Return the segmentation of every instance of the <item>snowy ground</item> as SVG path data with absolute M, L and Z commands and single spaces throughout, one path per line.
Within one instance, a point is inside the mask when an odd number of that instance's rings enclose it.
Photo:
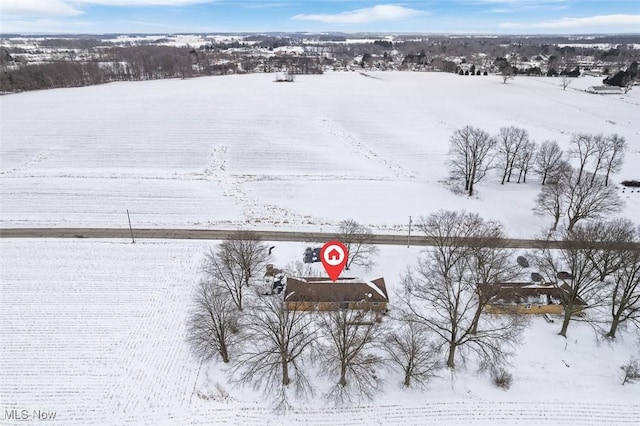
M 348 216 L 382 231 L 406 231 L 407 217 L 425 215 L 441 208 L 464 208 L 502 221 L 511 236 L 530 237 L 549 221 L 532 216 L 531 207 L 539 186 L 535 179 L 525 185 L 499 186 L 495 175 L 478 186 L 479 195 L 472 199 L 452 193 L 443 185 L 448 138 L 454 129 L 470 123 L 493 133 L 506 124 L 526 127 L 537 142 L 555 137 L 565 148 L 572 132 L 616 132 L 626 137 L 631 148 L 619 179 L 639 179 L 640 91 L 621 96 L 593 96 L 580 90 L 597 83 L 598 79 L 579 79 L 563 92 L 555 79 L 518 78 L 504 86 L 497 77 L 467 77 L 434 73 L 383 73 L 368 79 L 356 73 L 331 73 L 320 76 L 301 76 L 292 84 L 273 84 L 271 74 L 128 83 L 0 96 L 0 227 L 125 227 L 128 208 L 135 227 L 177 227 L 329 230 Z M 627 335 L 614 345 L 597 344 L 590 328 L 572 323 L 567 340 L 556 336 L 559 326 L 535 318 L 513 364 L 514 386 L 507 392 L 495 389 L 486 377 L 467 371 L 435 380 L 424 393 L 401 390 L 398 378 L 387 371 L 385 390 L 369 403 L 346 409 L 328 408 L 320 397 L 281 417 L 258 395 L 246 390 L 230 388 L 216 363 L 200 365 L 190 354 L 184 339 L 185 321 L 204 250 L 213 243 L 172 241 L 62 240 L 1 239 L 0 254 L 0 424 L 12 424 L 6 412 L 56 411 L 59 424 L 382 424 L 637 424 L 640 396 L 638 385 L 620 387 L 619 366 L 638 350 L 637 337 Z M 379 263 L 367 278 L 384 276 L 392 292 L 406 266 L 415 262 L 419 248 L 384 247 Z M 306 244 L 277 243 L 273 262 L 280 266 L 300 258 Z M 640 214 L 640 192 L 626 193 L 624 215 L 636 221 Z M 228 399 L 215 397 L 216 382 L 232 394 Z
M 319 397 L 283 415 L 272 412 L 269 404 L 251 390 L 230 387 L 216 362 L 202 364 L 190 354 L 184 338 L 185 321 L 204 251 L 214 243 L 139 241 L 135 244 L 116 240 L 0 240 L 0 405 L 0 424 L 15 424 L 6 418 L 6 410 L 55 412 L 58 424 L 71 425 L 146 424 L 323 424 L 327 425 L 374 424 L 574 425 L 637 424 L 637 413 L 640 408 L 640 385 L 620 386 L 619 366 L 638 350 L 637 337 L 623 333 L 619 342 L 598 344 L 590 328 L 572 323 L 567 341 L 557 335 L 559 323 L 549 324 L 535 317 L 513 362 L 514 386 L 507 392 L 495 388 L 486 376 L 462 369 L 453 380 L 449 375 L 433 381 L 425 391 L 408 391 L 400 388 L 401 376 L 385 371 L 385 389 L 370 402 L 343 409 L 332 408 Z M 383 247 L 378 265 L 367 277 L 384 276 L 391 293 L 398 285 L 398 277 L 420 252 L 417 248 Z M 273 260 L 278 266 L 300 259 L 305 243 L 276 243 Z M 230 393 L 229 399 L 216 397 L 216 382 Z
M 540 187 L 533 175 L 528 184 L 499 186 L 496 174 L 477 186 L 479 196 L 472 198 L 456 195 L 445 187 L 448 138 L 455 129 L 470 123 L 495 134 L 501 126 L 514 125 L 527 128 L 537 142 L 555 138 L 565 148 L 573 132 L 618 133 L 626 137 L 630 147 L 625 165 L 616 180 L 637 179 L 640 160 L 640 89 L 626 95 L 604 96 L 585 93 L 582 89 L 601 82 L 596 78 L 579 78 L 564 92 L 557 79 L 519 77 L 505 85 L 497 76 L 468 77 L 449 74 L 388 72 L 368 78 L 356 73 L 332 73 L 316 76 L 299 76 L 293 84 L 273 84 L 273 75 L 264 74 L 110 84 L 101 86 L 34 92 L 0 97 L 1 118 L 0 135 L 0 227 L 56 226 L 126 227 L 126 209 L 130 210 L 135 227 L 182 227 L 329 230 L 343 218 L 352 217 L 381 231 L 405 231 L 409 216 L 425 215 L 441 208 L 463 208 L 503 222 L 512 237 L 530 237 L 550 220 L 532 215 L 533 200 Z M 625 217 L 640 218 L 640 192 L 625 193 Z

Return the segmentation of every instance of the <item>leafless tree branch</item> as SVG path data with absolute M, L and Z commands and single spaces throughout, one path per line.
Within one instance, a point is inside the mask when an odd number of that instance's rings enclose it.
M 439 352 L 436 345 L 429 339 L 429 330 L 417 322 L 407 321 L 403 318 L 395 321 L 401 323 L 392 331 L 385 333 L 382 340 L 382 344 L 389 360 L 403 371 L 403 385 L 409 388 L 413 383 L 423 388 L 431 378 L 437 377 L 436 372 L 442 367 L 438 359 Z
M 374 344 L 378 341 L 381 331 L 381 326 L 368 314 L 361 311 L 343 309 L 333 312 L 327 312 L 322 314 L 319 321 L 321 333 L 326 342 L 321 348 L 322 365 L 325 371 L 338 377 L 338 382 L 327 395 L 327 398 L 339 405 L 357 402 L 364 398 L 371 398 L 378 388 L 379 382 L 376 370 L 382 359 L 372 351 Z
M 286 308 L 281 298 L 277 296 L 268 296 L 260 299 L 245 316 L 243 327 L 246 331 L 247 339 L 242 352 L 238 357 L 236 363 L 230 371 L 232 382 L 251 385 L 254 389 L 262 391 L 267 397 L 274 400 L 275 406 L 280 409 L 288 408 L 290 404 L 289 393 L 293 392 L 299 397 L 304 398 L 313 395 L 313 388 L 306 372 L 305 364 L 316 340 L 316 330 L 310 312 Z
M 346 247 L 348 252 L 348 259 L 345 267 L 348 271 L 352 265 L 357 265 L 362 267 L 366 270 L 370 270 L 373 266 L 375 262 L 375 258 L 379 251 L 377 247 L 372 242 L 372 231 L 367 227 L 358 223 L 352 219 L 347 219 L 340 222 L 337 237 Z

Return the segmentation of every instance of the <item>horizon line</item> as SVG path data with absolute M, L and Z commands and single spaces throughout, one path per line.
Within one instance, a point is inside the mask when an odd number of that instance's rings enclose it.
M 536 37 L 602 36 L 640 36 L 640 32 L 612 32 L 602 33 L 596 32 L 586 33 L 508 33 L 476 32 L 409 32 L 387 31 L 355 31 L 351 32 L 339 31 L 288 31 L 270 30 L 268 31 L 182 31 L 160 32 L 85 32 L 0 32 L 0 37 L 13 36 L 94 36 L 117 35 L 142 35 L 146 36 L 153 35 L 229 35 L 284 34 L 317 35 L 403 35 L 411 36 L 420 35 L 430 35 L 453 36 L 459 35 L 472 36 L 488 36 L 503 37 L 507 36 Z

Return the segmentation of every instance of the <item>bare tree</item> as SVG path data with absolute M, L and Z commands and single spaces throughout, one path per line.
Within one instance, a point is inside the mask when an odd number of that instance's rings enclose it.
M 378 387 L 379 381 L 375 371 L 376 367 L 380 364 L 381 358 L 372 351 L 374 344 L 378 341 L 381 330 L 378 324 L 364 312 L 346 309 L 342 309 L 337 311 L 324 313 L 320 319 L 320 329 L 327 343 L 320 347 L 323 367 L 328 373 L 338 375 L 339 379 L 337 384 L 327 396 L 339 404 L 352 402 L 364 398 L 371 398 Z
M 592 221 L 584 223 L 577 231 L 580 234 L 575 237 L 583 241 L 591 243 L 585 249 L 595 268 L 601 281 L 620 269 L 623 264 L 627 263 L 626 254 L 625 250 L 629 249 L 636 236 L 636 232 L 634 223 L 627 219 L 619 218 L 606 221 Z
M 598 272 L 585 249 L 585 241 L 581 238 L 583 234 L 578 225 L 576 232 L 564 231 L 562 238 L 563 248 L 556 250 L 546 248 L 541 250 L 536 257 L 536 263 L 541 272 L 559 289 L 559 298 L 564 310 L 562 327 L 558 334 L 566 338 L 568 327 L 573 316 L 577 314 L 587 307 L 601 306 L 604 300 L 604 286 L 600 281 Z M 570 278 L 564 279 L 557 278 L 559 272 L 566 272 L 570 273 Z
M 483 242 L 474 238 L 478 223 L 483 221 L 476 215 L 463 212 L 441 211 L 422 220 L 418 227 L 432 240 L 434 245 L 426 251 L 426 255 L 419 260 L 413 271 L 409 271 L 403 279 L 403 293 L 399 296 L 410 313 L 412 321 L 419 322 L 434 332 L 439 341 L 438 346 L 446 348 L 447 354 L 446 365 L 454 369 L 458 353 L 464 359 L 467 353 L 473 353 L 483 367 L 502 363 L 509 354 L 509 349 L 513 347 L 518 340 L 525 323 L 523 316 L 509 315 L 482 315 L 479 321 L 475 320 L 480 302 L 477 292 L 477 275 L 471 272 L 473 268 L 470 261 L 473 245 L 482 246 Z
M 540 146 L 534 159 L 534 171 L 541 176 L 541 184 L 544 186 L 548 178 L 549 178 L 555 181 L 559 173 L 566 168 L 566 164 L 563 159 L 563 152 L 556 141 L 545 141 Z
M 347 248 L 348 258 L 345 268 L 348 270 L 353 265 L 361 266 L 367 270 L 371 269 L 375 262 L 375 257 L 379 251 L 373 243 L 372 231 L 367 227 L 358 223 L 352 219 L 347 219 L 340 222 L 337 237 Z
M 508 80 L 511 80 L 515 78 L 515 73 L 512 66 L 507 66 L 502 68 L 501 73 L 501 77 L 504 85 L 505 84 L 506 84 Z
M 238 231 L 232 238 L 225 240 L 212 249 L 206 254 L 203 269 L 205 274 L 210 281 L 217 283 L 225 288 L 240 311 L 243 311 L 243 300 L 245 296 L 245 290 L 257 276 L 259 271 L 263 270 L 267 262 L 268 256 L 268 248 L 252 232 Z
M 240 230 L 235 232 L 233 236 L 220 244 L 222 248 L 231 255 L 242 271 L 245 286 L 249 286 L 251 283 L 265 267 L 268 262 L 269 252 L 267 245 L 260 240 L 256 233 L 249 231 Z
M 578 173 L 577 171 L 576 182 L 580 182 L 586 167 L 589 161 L 597 152 L 597 141 L 594 135 L 586 134 L 573 134 L 571 141 L 572 147 L 569 152 L 570 157 L 577 158 L 579 162 Z
M 619 172 L 624 161 L 624 156 L 627 149 L 627 146 L 625 138 L 616 134 L 612 134 L 608 139 L 609 147 L 608 155 L 605 159 L 605 186 L 608 186 L 610 174 Z
M 198 285 L 194 307 L 188 318 L 187 325 L 188 340 L 195 354 L 207 360 L 219 353 L 224 363 L 228 363 L 230 358 L 230 351 L 239 345 L 240 337 L 238 323 L 239 313 L 229 294 L 219 286 L 202 280 Z
M 592 221 L 575 228 L 572 235 L 573 239 L 582 243 L 585 256 L 591 261 L 595 273 L 601 284 L 601 291 L 607 291 L 611 318 L 611 325 L 606 337 L 615 338 L 618 327 L 627 321 L 635 321 L 640 319 L 640 251 L 632 245 L 636 240 L 636 231 L 634 223 L 627 219 L 615 219 L 608 221 Z
M 601 133 L 593 136 L 595 145 L 595 151 L 593 155 L 593 163 L 594 167 L 593 172 L 591 175 L 591 184 L 593 184 L 596 177 L 601 170 L 606 167 L 606 160 L 609 155 L 610 144 L 609 139 L 604 137 Z
M 615 339 L 617 330 L 620 325 L 629 321 L 640 323 L 640 250 L 625 250 L 621 254 L 623 261 L 617 269 L 612 273 L 613 285 L 611 293 L 611 314 L 612 322 L 607 337 Z
M 495 140 L 486 132 L 480 129 L 470 126 L 466 126 L 461 129 L 456 130 L 450 139 L 450 148 L 449 152 L 452 158 L 449 162 L 451 175 L 455 178 L 463 178 L 465 182 L 465 189 L 471 197 L 473 194 L 474 184 L 482 180 L 485 176 L 491 165 L 491 153 L 495 145 Z
M 601 177 L 595 177 L 588 174 L 586 179 L 581 179 L 579 175 L 574 172 L 569 174 L 566 190 L 567 216 L 569 220 L 568 230 L 572 231 L 576 223 L 580 220 L 588 218 L 593 219 L 599 219 L 605 215 L 617 212 L 622 208 L 624 204 L 614 189 L 604 185 L 604 179 Z
M 561 82 L 561 86 L 563 90 L 564 91 L 573 81 L 572 79 L 567 76 L 562 76 L 560 80 Z
M 284 270 L 287 276 L 296 277 L 307 277 L 320 276 L 320 274 L 317 270 L 313 268 L 312 264 L 303 263 L 303 262 L 299 260 L 286 264 Z
M 585 179 L 580 179 L 579 175 L 574 169 L 568 168 L 560 172 L 556 183 L 545 185 L 536 199 L 535 203 L 534 212 L 541 215 L 550 214 L 554 219 L 552 230 L 556 230 L 560 217 L 566 214 L 568 218 L 568 230 L 572 231 L 577 222 L 583 219 L 598 219 L 608 214 L 619 211 L 624 204 L 616 192 L 612 188 L 605 186 L 603 177 L 595 176 L 587 172 Z
M 301 310 L 287 309 L 279 296 L 261 298 L 259 303 L 245 316 L 246 320 L 243 325 L 247 335 L 246 344 L 237 359 L 236 365 L 230 370 L 233 381 L 252 385 L 254 389 L 263 391 L 267 395 L 274 398 L 278 408 L 285 408 L 289 405 L 287 390 L 291 384 L 294 392 L 299 396 L 305 397 L 314 393 L 305 371 L 305 360 L 316 340 L 316 328 L 309 312 Z
M 238 309 L 242 311 L 243 305 L 245 282 L 242 270 L 232 257 L 221 244 L 214 249 L 210 249 L 205 255 L 205 260 L 203 265 L 203 269 L 208 281 L 225 289 Z
M 556 231 L 560 218 L 565 215 L 566 211 L 567 201 L 565 195 L 567 191 L 568 179 L 561 177 L 555 182 L 543 186 L 535 201 L 534 212 L 538 215 L 549 215 L 553 217 L 554 221 L 551 231 Z
M 524 129 L 512 126 L 500 128 L 498 135 L 495 137 L 496 143 L 496 149 L 500 158 L 499 161 L 503 169 L 501 184 L 503 184 L 510 181 L 514 166 L 520 149 L 529 139 L 528 132 Z
M 496 221 L 485 221 L 477 215 L 472 221 L 474 225 L 473 236 L 478 242 L 471 246 L 467 259 L 470 279 L 476 284 L 475 289 L 478 300 L 476 310 L 472 322 L 470 333 L 475 334 L 480 323 L 481 315 L 497 291 L 495 286 L 485 285 L 498 282 L 507 282 L 516 278 L 519 272 L 517 265 L 513 260 L 515 256 L 513 250 L 502 246 L 501 242 L 506 238 L 502 225 Z
M 526 179 L 530 166 L 531 160 L 535 155 L 537 147 L 536 143 L 532 141 L 526 141 L 521 148 L 518 153 L 516 161 L 519 171 L 517 184 L 521 182 L 526 183 Z
M 436 371 L 441 368 L 441 364 L 438 359 L 438 351 L 435 345 L 430 341 L 428 329 L 424 328 L 420 323 L 402 320 L 401 326 L 391 332 L 386 333 L 383 337 L 383 347 L 390 361 L 402 369 L 404 377 L 403 384 L 406 388 L 412 386 L 412 381 L 420 386 L 424 386 L 431 379 L 437 376 Z

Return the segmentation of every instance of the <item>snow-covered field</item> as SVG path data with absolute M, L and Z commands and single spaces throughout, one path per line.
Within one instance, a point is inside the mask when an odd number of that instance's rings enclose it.
M 454 194 L 445 186 L 448 139 L 453 130 L 469 123 L 493 133 L 506 124 L 526 127 L 537 142 L 555 138 L 566 149 L 572 132 L 618 133 L 626 137 L 630 147 L 624 169 L 614 180 L 640 179 L 640 92 L 635 89 L 623 96 L 597 96 L 582 91 L 600 80 L 579 78 L 564 92 L 556 79 L 518 78 L 504 85 L 498 77 L 469 77 L 432 73 L 381 73 L 369 78 L 356 73 L 330 73 L 320 76 L 299 76 L 293 84 L 275 84 L 271 74 L 109 84 L 102 86 L 25 93 L 0 97 L 0 227 L 127 227 L 126 209 L 130 210 L 134 227 L 236 228 L 328 231 L 347 216 L 381 231 L 406 231 L 407 217 L 425 215 L 442 208 L 462 208 L 502 221 L 511 237 L 530 237 L 549 221 L 530 212 L 540 185 L 534 177 L 526 184 L 500 186 L 495 175 L 478 185 L 474 199 Z M 384 371 L 385 389 L 372 402 L 345 409 L 331 408 L 319 397 L 285 414 L 275 414 L 259 394 L 230 386 L 216 363 L 202 364 L 190 354 L 185 339 L 185 322 L 204 251 L 215 242 L 156 241 L 0 239 L 0 424 L 14 424 L 7 414 L 55 413 L 58 424 L 402 424 L 535 424 L 598 425 L 637 424 L 640 396 L 638 385 L 620 386 L 619 366 L 638 350 L 637 336 L 623 333 L 616 344 L 598 343 L 588 326 L 572 323 L 566 340 L 556 335 L 560 326 L 535 317 L 513 362 L 514 385 L 508 392 L 496 389 L 485 375 L 462 369 L 455 377 L 436 378 L 424 392 L 401 390 L 399 377 Z M 415 263 L 419 248 L 383 247 L 379 262 L 368 278 L 384 276 L 392 292 L 406 266 Z M 273 261 L 280 266 L 300 258 L 306 244 L 277 243 Z M 623 215 L 636 221 L 640 214 L 640 192 L 626 193 Z M 216 397 L 216 382 L 231 393 L 229 398 Z
M 160 81 L 115 83 L 101 86 L 26 93 L 1 97 L 0 227 L 69 226 L 126 227 L 126 209 L 130 210 L 134 227 L 227 228 L 241 226 L 268 229 L 328 230 L 348 216 L 381 231 L 403 231 L 410 216 L 426 215 L 440 208 L 462 208 L 502 221 L 511 236 L 530 237 L 550 220 L 533 216 L 531 209 L 540 185 L 534 175 L 527 184 L 499 185 L 497 173 L 478 185 L 478 197 L 458 196 L 445 187 L 448 140 L 454 129 L 470 124 L 494 133 L 506 125 L 524 126 L 538 143 L 553 138 L 567 149 L 572 132 L 617 133 L 625 136 L 631 148 L 622 172 L 614 179 L 639 179 L 637 167 L 640 162 L 640 91 L 635 89 L 626 95 L 603 96 L 585 93 L 582 89 L 601 82 L 596 78 L 580 78 L 563 92 L 557 79 L 519 77 L 505 85 L 497 76 L 465 77 L 449 73 L 375 73 L 371 79 L 356 73 L 329 73 L 317 76 L 299 76 L 293 84 L 274 84 L 272 75 L 261 74 Z M 640 194 L 625 194 L 625 216 L 640 218 Z
M 218 363 L 201 363 L 190 354 L 184 338 L 185 321 L 204 251 L 215 242 L 161 242 L 139 241 L 135 244 L 113 240 L 5 240 L 0 240 L 0 302 L 0 424 L 15 424 L 6 418 L 6 410 L 55 412 L 57 424 L 72 425 L 144 424 L 329 424 L 451 424 L 604 425 L 637 424 L 640 396 L 639 385 L 620 386 L 619 368 L 637 348 L 632 335 L 622 333 L 620 342 L 598 344 L 589 327 L 572 322 L 567 340 L 556 335 L 560 326 L 535 318 L 511 367 L 515 379 L 512 388 L 505 392 L 494 387 L 487 376 L 462 369 L 453 380 L 449 375 L 433 381 L 425 391 L 401 390 L 401 375 L 385 372 L 384 390 L 371 401 L 351 408 L 337 409 L 325 403 L 320 396 L 283 415 L 272 412 L 269 403 L 248 389 L 229 387 Z M 390 291 L 398 286 L 398 277 L 407 264 L 413 263 L 420 249 L 401 247 L 383 247 L 379 263 L 369 276 L 385 275 Z M 300 258 L 305 245 L 301 243 L 277 243 L 273 260 L 278 265 Z M 230 393 L 230 398 L 216 398 L 216 382 Z

